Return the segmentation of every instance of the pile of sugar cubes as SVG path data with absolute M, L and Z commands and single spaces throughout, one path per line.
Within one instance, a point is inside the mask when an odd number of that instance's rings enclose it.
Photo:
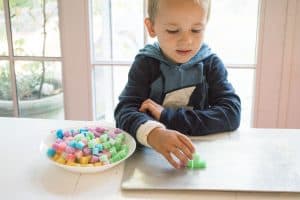
M 118 161 L 123 159 L 128 155 L 129 147 L 125 142 L 125 133 L 121 130 L 116 128 L 110 129 L 99 126 L 95 127 L 86 127 L 74 129 L 59 129 L 52 132 L 55 136 L 55 141 L 47 151 L 47 155 L 53 160 L 58 163 L 67 165 L 72 166 L 100 166 L 110 164 Z

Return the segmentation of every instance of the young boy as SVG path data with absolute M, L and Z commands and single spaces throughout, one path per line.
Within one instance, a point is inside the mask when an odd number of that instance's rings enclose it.
M 119 97 L 120 101 L 115 110 L 115 118 L 118 127 L 130 133 L 143 145 L 151 147 L 161 154 L 176 168 L 184 166 L 192 156 L 195 149 L 191 141 L 186 135 L 197 136 L 226 131 L 231 131 L 239 128 L 240 118 L 240 100 L 227 78 L 227 72 L 223 63 L 210 49 L 207 45 L 203 43 L 205 30 L 210 10 L 210 0 L 148 0 L 148 10 L 149 18 L 145 18 L 145 24 L 151 37 L 157 37 L 158 42 L 153 45 L 147 45 L 137 55 L 129 73 L 127 85 Z

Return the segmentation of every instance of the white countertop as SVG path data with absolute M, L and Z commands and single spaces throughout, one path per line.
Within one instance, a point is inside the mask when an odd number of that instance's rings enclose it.
M 263 193 L 233 192 L 194 191 L 142 190 L 137 191 L 129 190 L 121 190 L 121 181 L 123 173 L 124 164 L 123 163 L 109 170 L 103 172 L 91 174 L 78 174 L 69 172 L 50 164 L 49 162 L 45 162 L 45 158 L 41 154 L 39 150 L 39 146 L 42 139 L 50 130 L 75 126 L 85 126 L 95 124 L 98 122 L 63 121 L 38 119 L 4 118 L 0 118 L 0 131 L 1 135 L 0 148 L 0 160 L 2 164 L 0 175 L 0 191 L 1 199 L 110 199 L 186 199 L 190 200 L 197 199 L 251 199 L 255 200 L 266 199 L 274 199 L 300 200 L 300 193 Z M 282 129 L 250 129 L 246 131 L 258 133 L 267 131 L 272 133 L 285 134 L 288 138 L 290 134 L 300 133 L 300 130 Z

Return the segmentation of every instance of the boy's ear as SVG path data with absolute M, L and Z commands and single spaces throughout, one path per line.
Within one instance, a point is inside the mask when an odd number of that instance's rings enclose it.
M 155 37 L 156 35 L 154 28 L 154 24 L 151 22 L 150 18 L 145 18 L 144 23 L 147 29 L 149 34 L 151 37 Z

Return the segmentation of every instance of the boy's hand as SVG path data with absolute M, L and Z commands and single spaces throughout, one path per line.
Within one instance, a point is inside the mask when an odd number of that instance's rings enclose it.
M 159 128 L 154 128 L 149 134 L 147 140 L 148 140 L 148 144 L 153 147 L 156 151 L 162 154 L 168 161 L 172 166 L 178 169 L 186 165 L 189 159 L 192 159 L 192 155 L 195 151 L 195 148 L 190 139 L 186 136 L 182 134 L 177 131 L 167 129 Z M 179 163 L 174 160 L 171 154 L 172 154 L 178 158 L 179 162 Z
M 146 113 L 147 111 L 151 114 L 154 119 L 159 120 L 161 115 L 161 113 L 163 110 L 165 108 L 160 105 L 156 103 L 152 100 L 150 99 L 148 99 L 144 101 L 141 106 L 139 110 L 141 112 L 142 112 Z

